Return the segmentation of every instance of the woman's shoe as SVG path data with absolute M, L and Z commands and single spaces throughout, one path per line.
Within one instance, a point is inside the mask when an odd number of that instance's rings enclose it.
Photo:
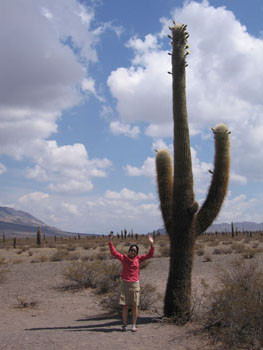
M 137 329 L 136 325 L 133 325 L 131 330 L 132 332 L 136 332 L 137 330 Z
M 123 332 L 127 331 L 127 326 L 125 325 L 122 326 L 122 330 Z

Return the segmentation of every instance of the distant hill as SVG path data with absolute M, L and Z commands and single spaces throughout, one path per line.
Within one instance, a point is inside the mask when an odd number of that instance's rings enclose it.
M 64 231 L 57 228 L 46 225 L 44 222 L 36 218 L 30 214 L 26 212 L 7 207 L 0 207 L 0 233 L 5 233 L 7 236 L 12 235 L 31 236 L 36 234 L 39 224 L 41 227 L 41 232 L 48 236 L 70 236 L 75 234 L 73 233 Z
M 245 222 L 234 222 L 234 230 L 237 230 L 241 232 L 244 231 L 262 231 L 263 233 L 263 223 Z M 231 232 L 231 223 L 221 223 L 219 224 L 213 224 L 205 231 L 208 232 L 212 232 L 210 233 L 219 232 Z M 160 229 L 156 231 L 158 231 L 162 233 L 165 233 L 165 229 Z

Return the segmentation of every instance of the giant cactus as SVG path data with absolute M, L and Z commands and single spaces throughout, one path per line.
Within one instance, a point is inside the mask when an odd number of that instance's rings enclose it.
M 214 167 L 211 184 L 206 199 L 200 209 L 194 197 L 193 180 L 186 102 L 185 77 L 186 57 L 188 53 L 187 39 L 189 35 L 186 31 L 186 25 L 175 24 L 171 28 L 172 51 L 173 105 L 174 133 L 174 164 L 168 150 L 159 150 L 156 155 L 156 164 L 158 188 L 161 212 L 166 230 L 170 238 L 170 265 L 164 304 L 164 316 L 173 317 L 178 321 L 187 321 L 190 315 L 191 305 L 191 280 L 195 239 L 208 228 L 219 213 L 228 188 L 230 161 L 230 133 L 225 125 L 219 124 L 213 130 L 215 142 L 215 150 Z

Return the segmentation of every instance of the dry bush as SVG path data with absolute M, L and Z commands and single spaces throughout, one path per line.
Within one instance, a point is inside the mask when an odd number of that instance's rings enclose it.
M 156 292 L 156 288 L 151 284 L 149 283 L 145 283 L 147 284 L 142 283 L 141 285 L 140 300 L 140 304 L 139 308 L 142 310 L 148 310 L 158 301 L 160 297 L 159 293 Z M 121 311 L 123 306 L 119 304 L 119 300 L 121 291 L 121 284 L 119 284 L 112 290 L 102 298 L 101 303 L 102 306 L 106 309 L 113 313 L 117 313 Z
M 0 257 L 0 265 L 4 265 L 8 263 L 7 262 L 6 258 L 2 257 Z
M 150 283 L 145 283 L 147 284 L 142 283 L 141 285 L 140 300 L 140 309 L 143 310 L 149 310 L 152 306 L 152 305 L 156 303 L 160 297 L 159 293 L 156 292 L 156 287 L 154 286 Z
M 0 284 L 5 282 L 6 280 L 6 275 L 8 270 L 1 267 L 0 268 Z
M 224 349 L 229 349 L 233 350 L 238 348 L 247 349 L 261 349 L 263 345 L 263 274 L 254 263 L 247 264 L 244 260 L 235 262 L 232 268 L 222 272 L 219 278 L 220 286 L 219 290 L 212 292 L 210 296 L 211 300 L 210 306 L 203 319 L 205 320 L 205 327 L 210 333 L 216 342 L 222 342 L 224 345 Z
M 159 252 L 160 252 L 160 256 L 163 257 L 169 257 L 170 255 L 170 247 L 168 246 L 162 246 L 164 247 L 160 247 Z
M 207 245 L 210 247 L 214 247 L 219 245 L 219 241 L 215 239 L 211 239 L 208 243 Z
M 69 258 L 69 252 L 67 250 L 59 248 L 50 258 L 50 261 L 55 262 L 55 261 L 59 261 L 68 260 Z
M 245 259 L 251 259 L 255 256 L 256 252 L 256 251 L 251 248 L 246 248 L 242 254 L 242 257 Z
M 231 240 L 226 240 L 228 241 L 224 241 L 223 240 L 222 245 L 228 245 L 233 244 L 233 241 Z
M 21 259 L 13 259 L 12 262 L 14 264 L 19 264 L 24 263 L 24 260 L 20 258 Z
M 38 263 L 47 262 L 49 260 L 47 256 L 45 255 L 41 255 L 39 256 L 38 256 L 31 260 L 30 263 Z
M 86 250 L 88 250 L 94 248 L 94 244 L 93 246 L 92 243 L 84 243 L 86 244 L 82 245 L 82 248 Z
M 232 249 L 230 248 L 215 248 L 213 252 L 213 254 L 218 254 L 216 255 L 225 254 L 230 254 L 232 253 Z
M 204 254 L 204 247 L 200 245 L 197 245 L 196 248 L 196 254 L 199 256 L 203 256 Z
M 145 260 L 141 263 L 140 264 L 140 270 L 147 268 L 151 262 L 149 261 L 151 260 Z
M 245 251 L 246 247 L 243 243 L 234 243 L 234 245 L 233 243 L 231 247 L 234 251 L 234 253 L 239 254 L 243 253 Z
M 69 244 L 66 248 L 69 252 L 71 251 L 75 251 L 77 249 L 76 245 Z
M 38 307 L 39 303 L 38 301 L 34 300 L 32 300 L 30 301 L 23 297 L 17 297 L 17 302 L 15 306 L 14 306 L 15 308 L 24 309 L 34 309 Z
M 94 261 L 87 261 L 75 262 L 71 264 L 65 269 L 63 274 L 66 280 L 68 280 L 71 284 L 70 286 L 77 288 L 96 288 L 98 293 L 105 293 L 116 286 L 119 282 L 121 271 L 121 265 L 117 262 L 111 263 L 113 262 L 107 263 L 101 260 L 96 260 Z

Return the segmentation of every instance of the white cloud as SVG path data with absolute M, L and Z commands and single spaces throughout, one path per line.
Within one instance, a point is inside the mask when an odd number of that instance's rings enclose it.
M 190 132 L 192 136 L 201 133 L 206 134 L 206 130 L 220 122 L 226 123 L 232 132 L 232 166 L 236 172 L 244 177 L 262 179 L 263 159 L 263 106 L 262 102 L 263 78 L 263 40 L 252 36 L 247 31 L 234 16 L 232 12 L 228 11 L 223 7 L 213 8 L 207 1 L 199 2 L 190 1 L 185 3 L 184 8 L 173 11 L 172 18 L 181 23 L 187 23 L 190 35 L 189 41 L 191 50 L 188 60 L 189 66 L 187 70 L 187 96 Z M 117 109 L 121 119 L 125 122 L 141 121 L 150 123 L 146 130 L 146 134 L 153 137 L 172 136 L 172 121 L 171 76 L 166 73 L 171 70 L 170 59 L 166 51 L 162 49 L 162 42 L 168 43 L 164 35 L 168 34 L 168 26 L 172 23 L 171 19 L 162 18 L 163 29 L 159 35 L 146 35 L 144 39 L 132 38 L 127 45 L 134 50 L 134 58 L 130 67 L 126 68 L 121 67 L 112 72 L 107 81 L 112 94 L 117 100 Z
M 153 194 L 151 193 L 146 194 L 141 192 L 135 192 L 126 188 L 123 188 L 120 192 L 116 192 L 108 190 L 105 193 L 105 198 L 109 199 L 118 200 L 128 200 L 137 201 L 148 200 L 152 200 L 155 198 Z
M 88 63 L 97 61 L 97 55 L 95 47 L 104 29 L 90 28 L 94 17 L 94 10 L 83 6 L 76 0 L 66 0 L 62 1 L 54 0 L 24 0 L 14 3 L 7 0 L 2 0 L 0 4 L 0 12 L 6 14 L 1 17 L 0 28 L 2 46 L 0 68 L 1 73 L 0 88 L 0 154 L 6 154 L 13 157 L 20 158 L 28 155 L 28 150 L 34 148 L 36 142 L 48 138 L 57 131 L 57 122 L 64 110 L 77 105 L 87 96 L 81 92 L 81 88 L 92 93 L 99 98 L 95 88 L 95 81 L 88 73 Z
M 92 190 L 93 186 L 91 182 L 91 178 L 96 177 L 107 177 L 107 170 L 111 165 L 111 161 L 105 158 L 103 159 L 90 159 L 84 145 L 80 144 L 68 145 L 59 147 L 55 141 L 42 141 L 37 144 L 30 154 L 36 165 L 32 168 L 28 168 L 26 174 L 27 177 L 39 181 L 49 182 L 48 189 L 55 192 L 72 193 L 82 193 Z
M 147 157 L 143 164 L 140 168 L 129 165 L 125 166 L 125 168 L 124 168 L 128 176 L 146 176 L 151 177 L 155 176 L 155 159 L 151 157 Z
M 79 214 L 78 207 L 76 205 L 65 202 L 63 202 L 62 205 L 70 214 L 77 216 L 79 216 Z
M 72 232 L 81 232 L 101 234 L 106 234 L 112 230 L 120 232 L 121 229 L 134 230 L 133 232 L 146 233 L 162 226 L 162 223 L 158 203 L 156 203 L 153 193 L 146 193 L 136 192 L 125 188 L 119 192 L 106 191 L 103 196 L 85 196 L 79 197 L 75 196 L 65 199 L 66 198 L 55 193 L 51 194 L 40 192 L 30 193 L 20 196 L 16 209 L 23 210 L 28 212 L 48 225 L 57 227 Z
M 118 121 L 114 121 L 110 123 L 110 129 L 112 133 L 116 135 L 120 135 L 122 134 L 129 137 L 136 138 L 140 132 L 140 130 L 138 126 L 133 126 L 133 127 L 130 125 L 125 123 L 125 124 Z
M 1 163 L 0 164 L 0 175 L 1 175 L 7 171 L 5 170 L 7 170 L 5 165 Z
M 238 184 L 243 185 L 247 184 L 247 178 L 245 176 L 239 175 L 234 172 L 233 172 L 230 174 L 230 178 L 231 182 Z
M 19 203 L 23 203 L 34 202 L 34 206 L 35 204 L 35 203 L 48 199 L 49 199 L 49 194 L 41 192 L 34 192 L 27 194 L 20 197 L 18 200 Z
M 217 220 L 217 222 L 230 222 L 234 220 L 237 221 L 242 222 L 246 221 L 255 222 L 261 223 L 262 221 L 263 212 L 262 208 L 263 206 L 262 199 L 252 198 L 247 198 L 247 195 L 242 194 L 232 198 L 228 197 L 225 201 L 223 207 Z

